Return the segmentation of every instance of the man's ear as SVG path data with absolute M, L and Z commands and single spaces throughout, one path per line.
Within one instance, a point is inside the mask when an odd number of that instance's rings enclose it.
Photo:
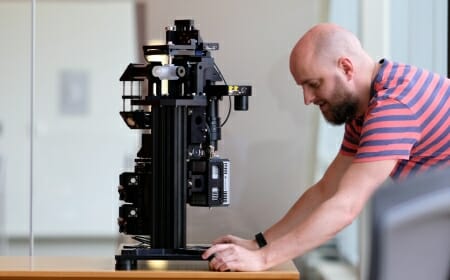
M 352 79 L 354 74 L 354 70 L 352 62 L 349 58 L 345 57 L 340 57 L 338 60 L 338 68 L 342 70 L 343 74 L 344 73 L 348 80 Z

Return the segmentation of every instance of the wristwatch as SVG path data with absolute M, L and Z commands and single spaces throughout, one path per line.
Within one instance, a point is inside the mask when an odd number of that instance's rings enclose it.
M 260 232 L 255 235 L 256 244 L 257 243 L 259 247 L 260 248 L 261 248 L 267 245 L 267 242 L 262 232 Z

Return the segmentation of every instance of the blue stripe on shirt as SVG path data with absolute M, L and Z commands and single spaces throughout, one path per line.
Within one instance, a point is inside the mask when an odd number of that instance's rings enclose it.
M 387 83 L 389 87 L 391 86 L 390 83 L 392 81 L 396 74 L 399 68 L 399 65 L 396 63 L 393 64 L 388 77 L 387 79 Z M 394 84 L 393 86 L 395 86 Z
M 434 76 L 432 73 L 428 73 L 427 77 L 423 84 L 415 95 L 407 104 L 410 107 L 412 107 L 418 102 L 429 87 L 433 79 L 433 75 Z M 431 103 L 434 99 L 433 97 L 429 99 L 427 99 L 427 102 Z M 437 95 L 437 91 L 433 91 L 432 95 L 436 96 Z
M 387 96 L 389 96 L 397 91 L 397 86 L 404 83 L 406 78 L 411 71 L 411 69 L 412 69 L 410 65 L 403 65 L 404 69 L 404 70 L 401 76 L 398 77 L 396 84 L 391 85 L 392 79 L 392 78 L 384 83 L 389 85 L 389 87 L 386 91 L 384 95 Z M 394 65 L 396 65 L 395 63 Z
M 437 144 L 450 133 L 450 129 L 448 126 L 447 129 L 438 137 L 430 143 L 419 150 L 415 152 L 417 153 L 415 154 L 420 154 L 424 153 L 429 149 L 431 149 Z M 448 141 L 447 143 L 441 146 L 435 153 L 436 154 L 440 154 L 450 150 L 450 144 Z M 443 120 L 442 120 L 438 123 L 437 123 L 433 130 L 437 130 L 438 128 L 442 126 L 445 121 Z M 447 117 L 448 119 L 448 115 L 447 113 Z
M 383 150 L 385 151 L 371 152 L 358 153 L 355 158 L 368 158 L 372 157 L 389 156 L 393 156 L 391 155 L 398 156 L 409 156 L 409 150 Z
M 387 110 L 394 110 L 403 109 L 407 107 L 405 105 L 400 103 L 395 103 L 397 104 L 390 104 L 382 106 L 377 107 L 372 110 L 373 114 L 374 113 Z
M 416 111 L 416 115 L 419 116 L 424 115 L 422 114 L 428 110 L 429 110 L 430 105 L 431 105 L 435 102 L 439 95 L 439 91 L 441 90 L 443 84 L 443 80 L 441 78 L 440 80 L 436 86 L 427 97 L 426 102 L 423 103 L 420 108 Z M 442 107 L 445 101 L 445 99 L 443 100 L 438 100 L 438 106 Z M 412 107 L 415 104 L 411 104 L 411 101 L 408 105 Z
M 359 141 L 358 142 L 355 138 L 351 138 L 346 135 L 344 135 L 344 139 L 348 142 L 355 145 L 358 145 Z
M 423 135 L 423 139 L 427 139 L 431 137 L 436 134 L 437 130 L 438 132 L 450 117 L 450 112 L 447 110 L 445 117 L 442 118 L 429 130 L 427 134 Z M 430 116 L 424 123 L 426 124 L 430 122 L 434 119 L 436 115 L 437 115 L 444 105 L 444 104 L 440 105 Z M 449 128 L 447 128 L 447 130 L 443 133 L 442 137 L 446 138 L 445 137 L 449 132 L 448 133 Z M 423 153 L 424 150 L 419 151 Z
M 398 94 L 397 100 L 402 101 L 402 99 L 406 97 L 417 84 L 418 80 L 422 77 L 423 71 L 422 69 L 417 69 L 416 73 L 413 76 L 407 86 L 403 89 L 399 95 Z
M 360 146 L 380 146 L 384 145 L 401 144 L 415 144 L 417 141 L 417 139 L 413 138 L 402 138 L 400 139 L 380 140 L 373 140 L 361 143 L 360 142 Z
M 352 153 L 352 154 L 357 152 L 355 151 L 357 150 L 349 148 L 343 144 L 342 146 L 341 144 L 341 150 L 347 152 Z
M 420 132 L 420 127 L 412 126 L 408 127 L 388 127 L 378 128 L 372 129 L 367 131 L 361 135 L 361 139 L 368 136 L 379 133 L 396 133 L 415 132 Z
M 416 120 L 416 117 L 413 115 L 396 115 L 392 116 L 390 115 L 388 116 L 376 117 L 366 121 L 365 125 L 368 125 L 374 123 L 382 122 L 401 121 L 407 121 Z

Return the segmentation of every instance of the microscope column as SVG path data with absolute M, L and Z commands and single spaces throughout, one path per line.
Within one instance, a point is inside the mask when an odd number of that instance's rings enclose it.
M 169 249 L 182 248 L 186 247 L 186 185 L 187 178 L 186 169 L 186 128 L 187 108 L 184 106 L 168 105 L 154 105 L 152 108 L 152 136 L 153 140 L 152 157 L 153 174 L 151 196 L 152 217 L 150 222 L 151 226 L 151 240 L 152 248 L 164 248 Z

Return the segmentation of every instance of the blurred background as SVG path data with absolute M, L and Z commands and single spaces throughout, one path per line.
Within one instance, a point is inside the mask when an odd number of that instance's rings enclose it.
M 324 122 L 317 109 L 304 106 L 302 93 L 290 76 L 288 62 L 290 50 L 302 34 L 316 23 L 327 21 L 338 23 L 357 34 L 366 50 L 376 59 L 384 58 L 414 64 L 447 75 L 447 0 L 319 0 L 245 0 L 212 1 L 202 0 L 112 0 L 76 1 L 36 0 L 34 25 L 32 18 L 32 2 L 23 0 L 0 0 L 0 255 L 29 255 L 31 246 L 34 255 L 114 256 L 120 238 L 116 222 L 119 203 L 117 189 L 119 174 L 133 168 L 140 137 L 138 133 L 127 128 L 120 117 L 122 88 L 118 78 L 130 62 L 143 62 L 141 45 L 165 42 L 164 28 L 176 19 L 193 19 L 205 42 L 218 42 L 221 48 L 212 54 L 228 83 L 253 85 L 253 91 L 248 112 L 233 112 L 222 132 L 223 139 L 219 144 L 220 155 L 232 161 L 231 207 L 210 209 L 188 207 L 187 227 L 188 243 L 208 243 L 219 235 L 230 233 L 251 239 L 256 232 L 265 230 L 282 216 L 302 192 L 319 178 L 340 147 L 344 127 L 332 127 Z M 363 215 L 328 244 L 295 261 L 302 273 L 302 279 L 327 279 L 327 275 L 341 273 L 343 279 L 357 278 L 364 254 L 366 223 Z M 32 36 L 35 29 L 34 51 Z

